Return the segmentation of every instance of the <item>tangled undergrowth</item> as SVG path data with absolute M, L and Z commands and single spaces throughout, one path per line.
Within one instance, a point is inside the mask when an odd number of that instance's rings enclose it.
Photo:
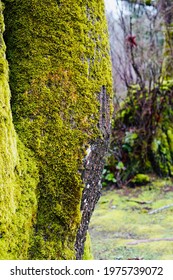
M 156 86 L 152 90 L 142 89 L 137 85 L 131 86 L 124 102 L 116 110 L 115 116 L 113 120 L 111 141 L 109 154 L 105 168 L 103 172 L 103 186 L 113 185 L 120 187 L 129 184 L 130 186 L 143 184 L 149 182 L 149 178 L 148 174 L 155 174 L 160 177 L 171 177 L 173 174 L 173 101 L 173 80 L 169 80 L 163 82 Z

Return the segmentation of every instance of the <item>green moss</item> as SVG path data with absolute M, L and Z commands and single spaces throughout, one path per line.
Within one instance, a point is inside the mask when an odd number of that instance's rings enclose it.
M 75 259 L 74 245 L 77 231 L 81 218 L 80 207 L 83 184 L 79 170 L 81 171 L 86 148 L 90 142 L 101 136 L 97 126 L 99 119 L 99 109 L 98 94 L 101 90 L 102 86 L 106 86 L 107 94 L 111 96 L 112 90 L 111 72 L 108 43 L 103 1 L 91 1 L 63 0 L 58 3 L 54 0 L 11 1 L 5 0 L 5 14 L 6 31 L 5 38 L 7 46 L 7 54 L 10 70 L 10 83 L 12 94 L 12 108 L 15 127 L 20 139 L 28 149 L 32 150 L 38 166 L 40 182 L 37 189 L 37 196 L 38 208 L 34 233 L 29 251 L 29 258 L 36 259 Z
M 28 249 L 30 242 L 30 237 L 32 232 L 32 228 L 35 218 L 37 205 L 35 191 L 38 181 L 38 172 L 35 160 L 34 160 L 33 155 L 17 138 L 12 121 L 12 118 L 10 104 L 10 91 L 8 83 L 8 66 L 5 57 L 5 46 L 2 35 L 4 28 L 2 12 L 2 5 L 0 1 L 0 25 L 1 29 L 0 38 L 1 43 L 0 52 L 0 63 L 1 67 L 0 76 L 0 152 L 0 259 L 24 259 L 28 258 Z
M 148 175 L 144 174 L 139 174 L 135 175 L 135 177 L 130 181 L 134 184 L 138 184 L 137 185 L 139 184 L 142 185 L 146 184 L 150 182 L 150 177 Z
M 173 245 L 173 241 L 165 241 L 164 238 L 172 238 L 172 224 L 173 220 L 172 209 L 171 207 L 155 214 L 151 215 L 147 213 L 151 211 L 172 203 L 173 196 L 172 187 L 172 182 L 167 180 L 154 180 L 151 184 L 137 188 L 130 189 L 126 188 L 122 189 L 114 189 L 113 191 L 103 192 L 101 199 L 99 201 L 91 220 L 89 232 L 91 237 L 93 256 L 94 254 L 94 259 L 104 259 L 111 260 L 120 259 L 124 260 L 132 258 L 141 258 L 145 260 L 173 259 L 172 251 Z M 158 241 L 149 242 L 151 239 L 156 239 L 158 238 L 162 239 Z M 130 245 L 130 243 L 135 241 L 140 242 L 135 245 Z M 147 240 L 148 242 L 140 243 L 142 240 Z
M 157 133 L 152 143 L 151 148 L 153 154 L 153 158 L 155 162 L 155 166 L 157 166 L 157 169 L 160 170 L 161 174 L 168 176 L 173 174 L 173 165 L 172 146 L 172 129 L 171 127 L 166 131 L 164 133 L 162 129 L 158 129 L 157 132 Z
M 35 222 L 37 206 L 37 202 L 36 198 L 35 191 L 38 181 L 38 172 L 35 161 L 31 153 L 26 149 L 22 143 L 18 142 L 17 148 L 19 152 L 18 161 L 15 167 L 11 171 L 11 178 L 13 175 L 13 180 L 7 181 L 4 182 L 4 186 L 8 184 L 5 194 L 1 193 L 4 197 L 1 206 L 1 210 L 3 214 L 1 217 L 1 234 L 0 245 L 2 241 L 0 253 L 0 259 L 28 259 L 28 249 L 30 245 L 30 239 L 33 231 L 32 229 Z
M 164 35 L 165 35 L 164 46 L 164 54 L 163 52 L 164 58 L 162 68 L 162 73 L 164 78 L 167 79 L 172 79 L 173 68 L 172 65 L 172 60 L 171 47 L 173 39 L 173 25 L 172 23 L 170 24 L 165 26 Z
M 173 129 L 171 128 L 169 129 L 168 129 L 167 133 L 169 144 L 170 150 L 173 155 Z
M 163 58 L 164 58 L 162 66 L 162 76 L 166 79 L 170 79 L 172 80 L 173 69 L 172 62 L 172 48 L 171 48 L 173 40 L 173 25 L 172 10 L 169 10 L 166 14 L 166 11 L 170 4 L 172 4 L 172 1 L 169 1 L 169 3 L 165 3 L 164 7 L 163 5 L 164 23 L 163 27 L 164 37 L 164 41 Z
M 83 260 L 93 260 L 92 250 L 91 243 L 91 239 L 89 233 L 87 233 L 86 238 L 84 249 Z
M 173 80 L 171 79 L 165 79 L 165 80 L 161 82 L 160 88 L 163 90 L 167 90 L 167 91 L 171 89 L 173 86 Z

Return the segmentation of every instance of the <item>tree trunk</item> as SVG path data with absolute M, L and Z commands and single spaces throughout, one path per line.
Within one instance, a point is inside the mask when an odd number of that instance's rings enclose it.
M 168 176 L 173 176 L 173 50 L 172 46 L 173 40 L 173 30 L 172 26 L 173 20 L 173 0 L 168 0 L 164 1 L 162 0 L 157 2 L 160 8 L 160 11 L 163 17 L 164 33 L 164 41 L 163 60 L 161 88 L 161 94 L 157 98 L 155 103 L 158 108 L 160 112 L 157 130 L 156 131 L 156 135 L 151 145 L 153 154 L 154 164 L 156 169 L 161 175 Z
M 164 23 L 164 38 L 165 36 L 164 45 L 164 54 L 163 52 L 164 57 L 162 73 L 163 77 L 167 79 L 168 78 L 172 78 L 173 76 L 173 65 L 172 61 L 173 59 L 173 47 L 172 42 L 173 44 L 173 29 L 172 25 L 173 21 L 173 1 L 171 0 L 167 0 L 165 1 L 161 0 L 158 2 L 158 6 L 160 10 L 161 15 L 163 16 Z
M 16 254 L 15 258 L 46 259 L 81 259 L 83 254 L 85 240 L 90 218 L 100 194 L 100 187 L 99 182 L 104 162 L 104 157 L 108 147 L 110 120 L 109 112 L 112 89 L 112 83 L 109 50 L 103 1 L 46 0 L 14 1 L 4 0 L 5 8 L 4 14 L 6 30 L 4 36 L 7 47 L 7 58 L 10 70 L 10 86 L 12 95 L 11 104 L 14 123 L 21 145 L 25 146 L 24 156 L 29 155 L 21 174 L 17 169 L 16 176 L 22 176 L 24 183 L 26 174 L 33 183 L 27 190 L 26 199 L 30 197 L 31 192 L 35 197 L 35 207 L 28 211 L 31 218 L 27 227 L 21 228 L 17 223 L 18 231 L 13 237 L 14 245 L 13 254 L 6 254 L 7 258 L 13 258 L 16 250 L 17 243 L 26 248 L 24 253 Z M 26 191 L 25 186 L 19 183 L 18 190 L 21 194 Z M 20 196 L 16 205 L 16 212 L 19 211 Z M 32 167 L 28 166 L 30 158 L 34 160 Z M 26 213 L 22 214 L 24 221 Z M 21 230 L 24 234 L 21 240 Z M 24 205 L 20 205 L 21 212 Z

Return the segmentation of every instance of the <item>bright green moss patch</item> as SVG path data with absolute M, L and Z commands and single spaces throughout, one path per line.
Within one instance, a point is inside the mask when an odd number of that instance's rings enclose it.
M 146 184 L 150 182 L 150 177 L 148 175 L 144 174 L 138 174 L 136 175 L 135 175 L 133 179 L 132 178 L 131 183 L 133 183 L 135 185 L 142 185 Z
M 0 149 L 0 259 L 28 259 L 28 247 L 29 247 L 33 224 L 35 220 L 37 204 L 35 191 L 38 181 L 38 172 L 35 160 L 34 160 L 33 155 L 17 138 L 13 125 L 10 104 L 10 91 L 8 83 L 8 66 L 5 57 L 5 46 L 2 35 L 4 28 L 2 12 L 2 5 L 0 1 L 0 23 L 1 31 L 0 38 L 1 42 L 0 53 L 0 63 L 1 67 L 0 76 Z
M 163 130 L 159 128 L 157 131 L 157 133 L 152 143 L 151 148 L 151 149 L 153 153 L 153 159 L 155 163 L 157 170 L 161 172 L 164 176 L 171 175 L 172 177 L 173 173 L 173 162 L 172 143 L 172 125 L 171 123 L 168 130 L 164 129 Z
M 17 158 L 17 163 L 15 167 L 11 171 L 11 176 L 10 180 L 4 180 L 4 187 L 6 187 L 5 194 L 1 188 L 1 199 L 2 197 L 1 206 L 2 215 L 1 218 L 1 234 L 0 245 L 2 241 L 0 253 L 0 259 L 28 259 L 28 249 L 30 245 L 30 240 L 32 233 L 32 228 L 35 221 L 36 216 L 37 202 L 35 192 L 38 181 L 38 171 L 35 162 L 31 153 L 25 148 L 23 144 L 19 142 L 17 147 L 18 149 L 19 155 Z
M 160 208 L 164 206 L 172 204 L 173 195 L 172 192 L 173 188 L 172 181 L 166 180 L 154 180 L 146 186 L 142 186 L 131 189 L 126 188 L 107 192 L 104 192 L 97 206 L 91 221 L 89 230 L 91 238 L 94 259 L 134 259 L 134 258 L 150 260 L 163 259 L 173 259 L 172 249 L 173 245 L 172 237 L 173 207 L 168 208 L 153 214 L 148 214 L 152 211 Z
M 84 249 L 83 260 L 93 260 L 92 249 L 91 243 L 91 239 L 89 233 L 87 233 L 86 238 Z
M 81 217 L 80 208 L 82 190 L 84 186 L 81 177 L 82 167 L 86 149 L 90 142 L 102 136 L 98 128 L 100 106 L 98 101 L 99 93 L 104 85 L 107 95 L 111 96 L 111 72 L 107 33 L 104 11 L 103 1 L 65 1 L 45 0 L 21 1 L 12 1 L 5 0 L 5 18 L 6 28 L 5 39 L 7 46 L 7 57 L 10 69 L 10 83 L 12 94 L 12 108 L 15 127 L 21 141 L 33 154 L 36 159 L 39 172 L 39 184 L 36 192 L 38 208 L 36 216 L 36 224 L 34 224 L 34 233 L 29 251 L 29 259 L 75 259 L 75 251 L 74 247 L 77 230 L 79 226 Z

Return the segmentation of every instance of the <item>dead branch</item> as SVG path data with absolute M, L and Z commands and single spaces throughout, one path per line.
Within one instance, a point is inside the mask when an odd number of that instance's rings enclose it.
M 144 201 L 132 200 L 134 199 L 130 200 L 132 199 L 127 199 L 127 201 L 132 202 L 134 202 L 142 205 L 146 204 L 150 204 L 154 201 Z
M 171 207 L 173 207 L 173 204 L 170 204 L 162 207 L 148 212 L 148 214 L 155 214 L 162 211 Z

